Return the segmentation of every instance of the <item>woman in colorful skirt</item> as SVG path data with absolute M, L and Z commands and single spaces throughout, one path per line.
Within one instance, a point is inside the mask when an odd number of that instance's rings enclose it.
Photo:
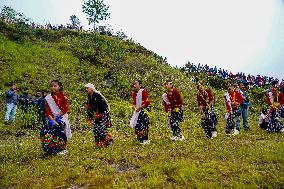
M 150 109 L 150 102 L 149 98 L 148 93 L 145 89 L 143 89 L 141 85 L 143 83 L 139 80 L 136 80 L 133 85 L 134 86 L 133 101 L 134 112 L 132 117 L 130 121 L 130 127 L 135 129 L 135 133 L 137 137 L 137 139 L 140 143 L 141 144 L 146 145 L 144 144 L 149 144 L 150 142 L 148 135 L 149 131 L 149 116 L 148 116 Z
M 271 91 L 269 91 L 266 95 L 266 102 L 270 107 L 268 116 L 269 115 L 270 117 L 268 126 L 266 130 L 269 132 L 273 133 L 274 132 L 284 132 L 284 128 L 282 124 L 281 125 L 280 109 L 282 105 L 283 107 L 284 101 L 284 96 L 283 94 L 279 92 L 279 90 L 277 86 L 274 86 Z
M 229 134 L 230 134 L 232 130 L 233 132 L 234 130 L 233 135 L 238 135 L 239 133 L 239 131 L 237 127 L 237 123 L 240 118 L 241 114 L 240 110 L 240 106 L 243 102 L 243 99 L 242 94 L 235 90 L 234 86 L 230 85 L 228 86 L 228 90 L 224 95 L 224 97 L 226 109 L 226 113 L 225 117 L 226 121 L 226 133 Z
M 218 122 L 217 118 L 214 112 L 214 108 L 213 105 L 214 101 L 214 97 L 211 90 L 209 89 L 205 89 L 200 83 L 197 87 L 197 99 L 199 111 L 202 113 L 201 125 L 204 130 L 205 134 L 207 138 L 212 138 L 217 137 L 217 133 L 216 126 Z
M 111 135 L 111 134 L 106 130 L 112 126 L 110 116 L 108 101 L 106 99 L 100 92 L 96 90 L 93 84 L 89 83 L 85 85 L 87 94 L 88 94 L 88 99 L 86 107 L 89 121 L 93 124 L 94 127 L 93 130 L 97 147 L 103 147 L 110 146 L 112 145 L 114 141 Z
M 183 135 L 179 126 L 179 123 L 183 121 L 183 101 L 181 96 L 178 90 L 173 87 L 172 81 L 169 80 L 165 82 L 164 86 L 167 91 L 167 92 L 162 95 L 163 103 L 165 110 L 168 114 L 168 122 L 169 126 L 173 133 L 171 140 L 177 140 L 181 141 L 185 139 Z
M 68 113 L 68 98 L 63 94 L 63 90 L 62 83 L 58 80 L 53 80 L 51 83 L 50 92 L 52 92 L 45 97 L 46 101 L 46 115 L 48 119 L 48 125 L 44 126 L 41 131 L 40 135 L 42 140 L 42 147 L 44 151 L 49 154 L 56 155 L 66 155 L 68 152 L 66 148 L 67 140 L 72 137 L 67 111 Z

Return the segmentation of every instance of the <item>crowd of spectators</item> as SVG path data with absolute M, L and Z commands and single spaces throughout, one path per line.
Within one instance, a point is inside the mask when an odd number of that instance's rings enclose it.
M 241 82 L 246 86 L 249 88 L 258 87 L 262 87 L 271 86 L 273 83 L 278 82 L 280 83 L 280 88 L 284 88 L 284 80 L 282 79 L 281 81 L 278 79 L 274 77 L 263 76 L 259 75 L 252 75 L 250 74 L 246 75 L 245 73 L 239 72 L 235 74 L 231 71 L 225 70 L 226 69 L 217 68 L 216 66 L 212 67 L 211 67 L 206 64 L 207 65 L 197 64 L 198 65 L 189 62 L 185 65 L 184 69 L 189 73 L 200 73 L 202 72 L 208 74 L 208 76 L 216 76 L 222 79 L 232 79 L 236 81 L 237 82 Z
M 67 24 L 67 26 L 63 25 L 64 24 L 57 25 L 53 25 L 49 23 L 49 24 L 42 25 L 38 24 L 35 24 L 33 21 L 31 24 L 31 28 L 34 29 L 40 29 L 55 30 L 68 30 L 66 29 L 70 30 L 74 29 L 79 30 L 77 29 L 72 26 L 72 25 Z M 80 30 L 83 31 L 83 27 L 81 25 L 79 29 Z

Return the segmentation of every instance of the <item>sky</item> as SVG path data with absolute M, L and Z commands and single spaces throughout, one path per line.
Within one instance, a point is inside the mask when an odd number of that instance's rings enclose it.
M 212 67 L 215 66 L 230 70 L 234 73 L 241 71 L 247 73 L 264 75 L 277 77 L 284 80 L 284 0 L 178 0 L 174 1 L 168 0 L 105 0 L 105 3 L 110 6 L 109 11 L 111 15 L 110 19 L 106 22 L 101 24 L 110 24 L 115 31 L 122 29 L 127 35 L 147 48 L 166 58 L 172 66 L 183 66 L 188 61 L 195 63 L 207 64 Z M 82 11 L 82 6 L 83 0 L 0 0 L 0 7 L 7 5 L 24 14 L 28 17 L 38 23 L 64 24 L 69 22 L 69 17 L 74 14 L 79 17 L 85 29 L 89 28 L 85 15 Z

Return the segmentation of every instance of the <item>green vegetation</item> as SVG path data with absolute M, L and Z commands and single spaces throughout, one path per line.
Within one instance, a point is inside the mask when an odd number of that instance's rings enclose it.
M 62 79 L 65 92 L 69 96 L 70 118 L 73 130 L 73 136 L 68 145 L 69 155 L 65 157 L 46 157 L 42 154 L 38 130 L 27 129 L 21 118 L 21 110 L 19 109 L 15 126 L 5 126 L 0 123 L 0 188 L 156 188 L 280 188 L 284 186 L 284 134 L 269 134 L 258 129 L 257 120 L 261 101 L 258 97 L 253 99 L 254 110 L 250 117 L 251 131 L 247 132 L 242 131 L 240 135 L 235 137 L 225 135 L 223 91 L 213 88 L 217 98 L 215 110 L 219 120 L 218 130 L 219 136 L 213 140 L 206 139 L 199 124 L 200 116 L 196 109 L 195 94 L 196 90 L 191 78 L 181 71 L 161 63 L 161 57 L 139 45 L 129 41 L 124 41 L 101 35 L 97 35 L 97 44 L 93 47 L 93 35 L 79 32 L 65 30 L 57 31 L 48 31 L 41 29 L 20 28 L 0 22 L 0 76 L 1 106 L 5 108 L 5 97 L 3 92 L 15 81 L 18 85 L 20 92 L 26 87 L 30 88 L 33 93 L 43 90 L 48 90 L 49 81 L 53 79 Z M 115 143 L 111 148 L 96 149 L 91 127 L 86 124 L 84 105 L 86 98 L 83 84 L 91 81 L 110 101 L 113 126 L 109 131 L 114 135 Z M 150 94 L 152 110 L 150 133 L 151 145 L 143 146 L 136 142 L 133 130 L 127 126 L 132 112 L 130 107 L 131 101 L 132 82 L 137 78 L 142 79 L 143 84 Z M 164 91 L 162 84 L 168 78 L 172 79 L 182 94 L 185 100 L 185 119 L 181 127 L 186 138 L 185 142 L 172 142 L 169 138 L 171 134 L 167 125 L 167 116 L 163 111 L 161 96 Z M 39 128 L 34 116 L 29 125 Z M 263 90 L 257 89 L 253 94 L 261 96 Z M 3 120 L 4 108 L 0 110 Z

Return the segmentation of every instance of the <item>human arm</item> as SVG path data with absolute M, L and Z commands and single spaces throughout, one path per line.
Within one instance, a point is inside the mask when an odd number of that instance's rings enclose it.
M 50 123 L 54 123 L 55 125 L 59 125 L 53 117 L 51 110 L 47 102 L 46 103 L 46 116 L 50 121 Z
M 232 114 L 232 109 L 231 104 L 227 98 L 230 98 L 228 94 L 228 97 L 226 94 L 224 97 L 225 102 L 226 110 L 229 114 Z
M 11 90 L 7 90 L 6 92 L 6 96 L 9 98 L 13 96 L 15 93 L 15 91 Z
M 138 112 L 142 109 L 148 107 L 150 105 L 150 101 L 148 93 L 145 89 L 142 91 L 142 105 L 139 107 L 136 106 L 136 111 Z

